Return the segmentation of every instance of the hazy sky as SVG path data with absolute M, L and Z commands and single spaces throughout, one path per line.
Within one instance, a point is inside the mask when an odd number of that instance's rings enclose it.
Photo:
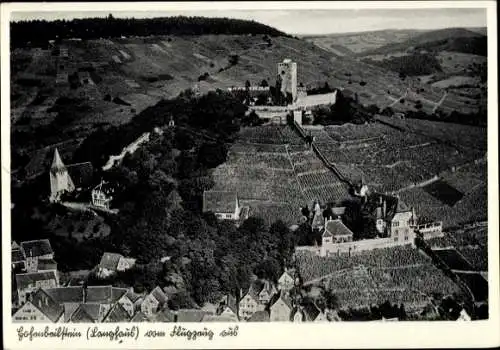
M 225 17 L 254 20 L 272 26 L 289 34 L 316 34 L 339 33 L 388 29 L 436 29 L 450 27 L 486 27 L 486 9 L 467 8 L 441 9 L 363 9 L 353 10 L 349 9 L 309 10 L 208 10 L 186 11 L 157 11 L 153 12 L 127 11 L 118 11 L 52 12 L 22 12 L 12 13 L 12 20 L 31 19 L 45 19 L 49 20 L 91 17 L 104 17 L 111 13 L 116 17 L 134 17 L 139 18 L 183 15 L 189 16 Z

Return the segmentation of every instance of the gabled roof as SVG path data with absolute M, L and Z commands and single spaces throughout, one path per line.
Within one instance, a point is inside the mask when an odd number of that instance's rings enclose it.
M 281 292 L 277 294 L 272 298 L 270 303 L 271 307 L 275 305 L 279 300 L 283 301 L 284 304 L 291 310 L 293 309 L 292 300 L 288 297 L 282 292 Z
M 353 235 L 352 231 L 347 228 L 340 219 L 335 219 L 337 220 L 331 220 L 326 223 L 324 235 L 328 232 L 334 236 Z
M 39 257 L 45 255 L 53 254 L 54 253 L 49 240 L 47 239 L 37 240 L 27 241 L 21 242 L 21 247 L 24 252 L 26 257 L 32 256 L 33 257 Z
M 236 315 L 238 314 L 238 310 L 237 301 L 235 297 L 230 295 L 227 295 L 221 303 L 221 306 L 218 311 L 217 309 L 217 314 L 219 314 L 223 312 L 225 307 L 227 307 Z
M 92 164 L 89 162 L 80 163 L 70 164 L 66 167 L 69 175 L 73 181 L 74 187 L 87 187 L 91 185 L 93 178 L 94 170 Z
M 16 241 L 12 241 L 11 246 L 11 250 L 20 249 L 20 247 Z
M 114 188 L 109 182 L 105 181 L 102 181 L 92 189 L 95 191 L 101 192 L 107 195 L 113 194 L 114 192 Z
M 111 292 L 111 298 L 113 301 L 117 301 L 122 297 L 128 294 L 129 290 L 125 288 L 112 287 Z
M 170 310 L 168 310 L 164 309 L 157 312 L 150 316 L 151 321 L 154 322 L 175 322 L 175 314 Z
M 111 303 L 112 299 L 112 291 L 111 286 L 88 286 L 86 289 L 86 295 L 85 302 L 94 303 Z
M 25 260 L 25 257 L 21 249 L 13 249 L 11 252 L 11 257 L 12 263 L 21 262 Z
M 278 280 L 279 281 L 288 276 L 290 279 L 294 280 L 293 274 L 290 270 L 286 269 L 285 270 Z
M 47 317 L 53 322 L 58 321 L 61 316 L 64 312 L 64 307 L 53 300 L 44 290 L 40 288 L 32 296 L 30 302 L 37 308 Z
M 55 301 L 58 303 L 79 303 L 83 302 L 83 288 L 80 286 L 69 286 L 67 287 L 62 287 L 50 288 L 44 289 L 47 294 Z
M 143 295 L 135 293 L 134 291 L 130 290 L 128 290 L 126 294 L 129 299 L 132 303 L 134 303 L 143 296 Z
M 53 280 L 57 282 L 56 271 L 52 270 L 53 271 L 33 272 L 29 273 L 17 274 L 16 277 L 17 289 L 24 289 L 31 285 L 35 285 L 36 281 L 40 281 Z
M 409 212 L 412 210 L 406 205 L 408 204 L 404 203 L 398 196 L 397 201 L 396 213 L 400 213 Z
M 99 267 L 114 271 L 117 269 L 118 263 L 120 259 L 124 257 L 120 254 L 116 253 L 105 252 L 103 255 L 99 264 Z
M 151 322 L 149 318 L 141 311 L 138 311 L 132 318 L 130 321 L 131 322 Z
M 128 322 L 130 318 L 128 313 L 123 307 L 120 303 L 117 303 L 113 306 L 112 306 L 110 310 L 105 317 L 104 316 L 103 322 L 112 322 L 110 323 L 117 322 L 115 323 L 122 322 Z
M 256 301 L 259 301 L 259 295 L 260 293 L 264 287 L 264 282 L 263 282 L 260 280 L 256 280 L 251 283 L 251 284 L 248 291 L 245 296 L 248 295 L 253 299 Z
M 271 319 L 270 318 L 269 312 L 265 311 L 257 311 L 246 321 L 249 322 L 267 322 Z
M 177 322 L 200 322 L 204 319 L 202 318 L 207 314 L 205 311 L 194 309 L 180 309 L 182 310 L 178 310 L 177 317 Z
M 157 286 L 152 290 L 150 294 L 159 302 L 160 306 L 164 305 L 168 300 L 167 296 L 165 294 L 159 286 Z
M 51 259 L 39 259 L 38 262 L 38 270 L 57 270 L 57 263 L 55 260 Z
M 237 196 L 236 192 L 228 191 L 204 191 L 203 198 L 203 212 L 208 212 L 209 211 L 215 213 L 234 213 L 236 206 L 237 200 Z
M 312 301 L 306 301 L 302 303 L 302 309 L 305 319 L 305 321 L 313 321 L 317 318 L 321 311 L 319 309 Z
M 91 315 L 88 312 L 88 308 L 84 307 L 81 306 L 85 304 L 81 304 L 75 311 L 71 316 L 69 322 L 76 323 L 95 323 L 96 319 Z

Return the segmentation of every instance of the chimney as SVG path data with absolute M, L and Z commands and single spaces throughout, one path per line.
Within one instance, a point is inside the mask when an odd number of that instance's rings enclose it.
M 383 216 L 385 219 L 386 215 L 387 205 L 385 198 L 383 201 Z

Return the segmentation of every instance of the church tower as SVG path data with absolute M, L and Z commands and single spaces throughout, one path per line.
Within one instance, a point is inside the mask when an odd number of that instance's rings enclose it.
M 54 156 L 50 171 L 50 183 L 51 189 L 50 202 L 59 202 L 61 194 L 67 192 L 71 192 L 75 190 L 74 184 L 69 175 L 66 167 L 62 161 L 57 148 L 55 148 Z

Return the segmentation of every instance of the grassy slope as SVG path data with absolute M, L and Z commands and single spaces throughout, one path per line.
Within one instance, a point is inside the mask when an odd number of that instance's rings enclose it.
M 13 119 L 34 112 L 37 120 L 24 125 L 14 126 L 13 130 L 31 131 L 55 118 L 47 111 L 58 96 L 70 96 L 79 98 L 84 89 L 72 90 L 68 86 L 55 84 L 56 68 L 62 61 L 67 72 L 72 73 L 90 64 L 95 67 L 96 84 L 92 89 L 96 99 L 82 102 L 90 108 L 84 113 L 80 113 L 64 127 L 67 132 L 59 133 L 52 138 L 42 139 L 38 145 L 29 144 L 23 145 L 29 153 L 35 149 L 67 139 L 86 136 L 99 124 L 120 124 L 128 121 L 137 113 L 161 99 L 175 96 L 184 89 L 198 86 L 201 92 L 219 88 L 224 89 L 234 85 L 244 86 L 246 79 L 256 85 L 264 78 L 271 84 L 275 84 L 276 64 L 286 57 L 298 62 L 298 81 L 307 84 L 322 84 L 326 81 L 332 86 L 347 88 L 358 93 L 360 102 L 385 107 L 404 93 L 408 82 L 402 82 L 394 73 L 344 57 L 337 57 L 307 41 L 284 37 L 272 38 L 272 46 L 268 47 L 262 36 L 239 35 L 207 35 L 203 36 L 179 36 L 96 40 L 65 43 L 69 50 L 69 57 L 66 61 L 50 55 L 49 51 L 15 50 L 11 60 L 13 65 L 12 82 L 13 106 L 12 115 Z M 29 88 L 18 83 L 18 78 L 35 78 L 42 82 L 42 86 Z M 106 94 L 119 96 L 133 105 L 124 106 L 102 100 Z M 47 106 L 33 106 L 34 98 L 41 92 L 49 97 Z M 240 55 L 239 64 L 221 71 L 229 65 L 229 57 L 234 54 Z M 431 100 L 438 101 L 443 94 L 438 88 L 429 93 Z M 199 82 L 197 77 L 206 72 L 210 74 L 208 80 Z M 364 86 L 360 85 L 361 80 L 368 83 Z M 121 63 L 114 62 L 117 57 Z

